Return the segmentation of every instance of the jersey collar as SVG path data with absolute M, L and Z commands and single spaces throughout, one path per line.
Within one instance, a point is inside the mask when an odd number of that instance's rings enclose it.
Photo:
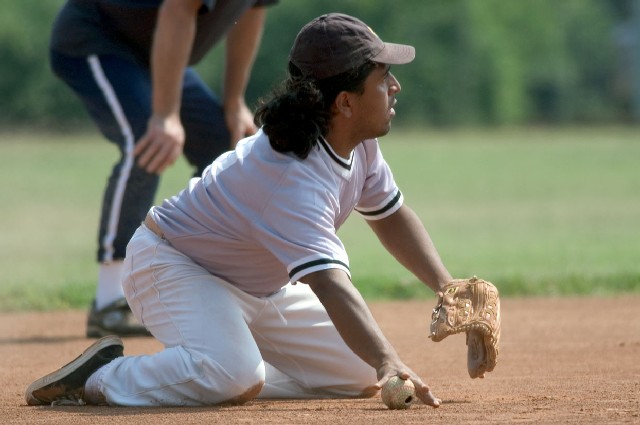
M 354 156 L 354 152 L 352 150 L 348 159 L 342 157 L 337 154 L 323 136 L 319 136 L 318 141 L 319 145 L 324 149 L 333 162 L 333 163 L 337 165 L 344 171 L 346 170 L 347 172 L 351 171 Z

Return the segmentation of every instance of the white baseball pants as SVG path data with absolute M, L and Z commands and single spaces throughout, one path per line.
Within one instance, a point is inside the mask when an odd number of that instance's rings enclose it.
M 212 275 L 142 225 L 135 233 L 128 246 L 123 281 L 125 294 L 135 315 L 166 348 L 152 355 L 127 356 L 114 360 L 103 375 L 101 389 L 109 404 L 124 406 L 195 406 L 247 400 L 259 393 L 258 398 L 319 398 L 368 397 L 374 394 L 371 386 L 377 382 L 375 370 L 354 354 L 342 340 L 315 294 L 305 284 L 287 285 L 280 291 L 266 298 L 254 297 Z

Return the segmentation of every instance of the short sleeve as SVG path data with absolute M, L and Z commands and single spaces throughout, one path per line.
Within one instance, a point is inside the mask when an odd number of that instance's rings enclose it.
M 362 193 L 355 210 L 367 220 L 375 220 L 384 218 L 392 214 L 400 208 L 404 200 L 401 192 L 397 186 L 390 168 L 384 159 L 379 147 L 377 140 L 368 140 L 363 144 L 365 159 L 367 166 L 367 172 Z
M 317 271 L 334 268 L 342 269 L 350 276 L 348 256 L 343 244 L 336 234 L 335 221 L 335 212 L 338 207 L 337 201 L 331 193 L 322 186 L 315 185 L 302 179 L 288 187 L 281 187 L 274 194 L 260 221 L 254 224 L 254 237 L 281 262 L 285 265 L 291 282 L 297 281 L 307 274 Z M 297 181 L 295 176 L 292 180 Z

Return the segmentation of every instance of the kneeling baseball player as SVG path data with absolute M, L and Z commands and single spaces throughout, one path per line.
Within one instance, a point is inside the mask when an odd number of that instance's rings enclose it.
M 375 139 L 388 133 L 400 87 L 389 66 L 410 63 L 416 54 L 412 46 L 385 43 L 362 21 L 344 14 L 327 14 L 310 21 L 298 34 L 289 55 L 289 76 L 257 110 L 255 119 L 261 130 L 215 160 L 199 178 L 194 178 L 182 192 L 152 209 L 127 246 L 123 286 L 129 305 L 137 318 L 165 348 L 153 355 L 123 356 L 123 342 L 116 336 L 102 337 L 70 363 L 31 384 L 26 391 L 27 404 L 84 404 L 126 406 L 198 406 L 222 404 L 241 404 L 255 398 L 349 398 L 374 396 L 393 375 L 413 381 L 418 399 L 436 408 L 442 403 L 425 382 L 405 364 L 383 334 L 351 279 L 348 255 L 336 232 L 354 209 L 365 218 L 388 252 L 440 297 L 432 317 L 431 336 L 435 341 L 455 332 L 467 332 L 470 374 L 481 377 L 495 365 L 499 332 L 499 304 L 494 286 L 479 287 L 483 280 L 452 281 L 421 221 L 406 204 Z M 478 306 L 487 297 L 488 305 Z

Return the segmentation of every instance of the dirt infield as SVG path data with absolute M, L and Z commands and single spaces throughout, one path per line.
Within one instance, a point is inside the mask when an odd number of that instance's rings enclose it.
M 466 373 L 466 349 L 463 336 L 457 335 L 435 344 L 427 339 L 427 323 L 432 305 L 427 302 L 402 302 L 374 303 L 370 306 L 386 334 L 408 364 L 421 374 L 444 403 L 438 410 L 418 404 L 405 411 L 388 411 L 378 397 L 364 400 L 272 401 L 254 401 L 239 407 L 182 408 L 38 407 L 25 406 L 24 390 L 34 379 L 58 367 L 81 352 L 90 342 L 83 337 L 85 311 L 72 312 L 0 314 L 0 366 L 2 386 L 0 390 L 0 424 L 189 424 L 208 423 L 231 424 L 373 424 L 391 421 L 398 424 L 571 423 L 581 424 L 640 423 L 640 295 L 611 298 L 531 299 L 502 299 L 503 329 L 499 365 L 483 380 L 471 380 Z M 157 342 L 148 338 L 125 338 L 125 354 L 151 353 L 161 348 Z

